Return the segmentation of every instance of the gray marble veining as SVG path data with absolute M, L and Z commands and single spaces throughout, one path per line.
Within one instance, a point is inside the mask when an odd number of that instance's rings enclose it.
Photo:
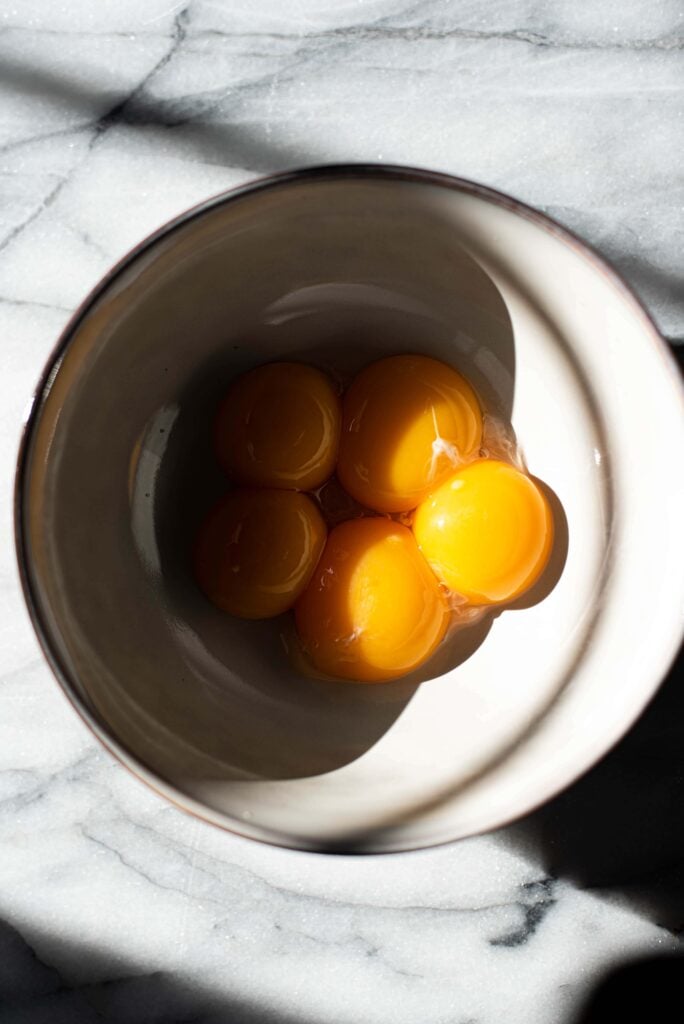
M 582 234 L 626 274 L 672 341 L 684 341 L 682 121 L 684 14 L 676 1 L 591 4 L 528 0 L 476 3 L 467 0 L 253 3 L 242 0 L 102 0 L 97 4 L 9 0 L 0 11 L 0 336 L 2 348 L 0 559 L 0 1019 L 7 1024 L 186 1021 L 297 1024 L 474 1024 L 572 1024 L 584 995 L 608 967 L 634 957 L 679 949 L 684 922 L 682 700 L 672 678 L 633 734 L 586 779 L 532 818 L 497 834 L 418 854 L 360 860 L 282 852 L 221 834 L 165 806 L 102 753 L 63 700 L 37 650 L 19 595 L 11 538 L 11 475 L 22 414 L 39 370 L 69 313 L 108 267 L 145 233 L 205 196 L 268 171 L 316 162 L 378 160 L 429 166 L 486 182 L 539 206 Z

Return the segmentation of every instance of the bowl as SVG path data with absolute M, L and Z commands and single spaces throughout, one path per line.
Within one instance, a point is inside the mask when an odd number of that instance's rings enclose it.
M 552 220 L 498 192 L 454 177 L 401 167 L 355 165 L 309 169 L 272 177 L 218 196 L 187 212 L 143 242 L 108 274 L 68 324 L 44 372 L 29 414 L 19 458 L 16 494 L 17 549 L 26 599 L 43 650 L 68 698 L 102 743 L 138 777 L 188 812 L 242 835 L 299 849 L 381 852 L 424 847 L 495 828 L 531 810 L 580 775 L 622 735 L 653 694 L 678 648 L 684 590 L 684 494 L 673 465 L 684 447 L 683 393 L 675 367 L 651 319 L 623 281 L 596 253 Z M 532 594 L 445 643 L 422 670 L 398 682 L 363 686 L 327 682 L 304 674 L 286 651 L 293 641 L 288 617 L 256 623 L 234 619 L 213 608 L 194 585 L 189 565 L 190 540 L 205 509 L 227 486 L 211 455 L 210 430 L 216 404 L 236 374 L 269 360 L 306 360 L 345 379 L 374 358 L 400 352 L 425 352 L 458 367 L 471 379 L 490 413 L 512 421 L 529 470 L 542 481 L 553 504 L 557 536 L 551 568 Z

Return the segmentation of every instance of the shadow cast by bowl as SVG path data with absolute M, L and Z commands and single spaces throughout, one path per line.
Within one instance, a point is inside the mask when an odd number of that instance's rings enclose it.
M 246 169 L 253 172 L 267 173 L 320 160 L 308 141 L 306 152 L 286 143 L 277 141 L 253 125 L 246 126 L 239 121 L 219 121 L 213 115 L 213 103 L 202 98 L 161 100 L 146 94 L 145 87 L 169 57 L 163 58 L 128 95 L 111 102 L 111 92 L 100 94 L 91 91 L 67 75 L 54 73 L 52 69 L 13 60 L 5 54 L 0 68 L 0 82 L 26 95 L 62 103 L 72 112 L 84 115 L 82 121 L 0 146 L 0 152 L 7 152 L 36 141 L 86 130 L 95 131 L 95 142 L 116 126 L 157 134 L 166 148 L 171 137 L 177 152 L 189 151 L 194 157 L 207 163 Z
M 546 498 L 552 514 L 554 535 L 553 544 L 547 565 L 538 580 L 525 594 L 505 607 L 504 611 L 524 610 L 530 608 L 544 600 L 551 594 L 561 578 L 567 558 L 569 545 L 569 529 L 566 513 L 558 496 L 548 484 L 536 477 L 531 476 Z
M 679 935 L 684 927 L 684 822 L 680 811 L 684 797 L 684 694 L 681 684 L 684 673 L 684 652 L 682 648 L 657 693 L 631 730 L 602 760 L 570 788 L 532 814 L 499 833 L 500 841 L 524 852 L 551 876 L 568 878 L 580 887 L 602 890 L 625 901 L 650 920 Z M 674 354 L 683 369 L 681 347 L 674 346 Z
M 165 971 L 148 971 L 124 957 L 102 948 L 54 935 L 34 926 L 19 928 L 0 918 L 0 1017 L 4 1024 L 114 1024 L 237 1024 L 313 1024 L 299 1014 L 284 1014 L 266 1005 L 260 1006 L 239 996 L 212 990 Z
M 633 959 L 612 968 L 600 980 L 576 1016 L 572 1017 L 572 1024 L 605 1024 L 618 1020 L 623 1024 L 642 1024 L 646 1021 L 663 1022 L 676 1019 L 681 1002 L 681 988 L 684 977 L 684 952 Z
M 523 851 L 550 875 L 567 878 L 583 888 L 599 889 L 619 896 L 650 920 L 679 935 L 684 927 L 684 819 L 681 813 L 684 795 L 684 658 L 684 649 L 649 706 L 625 738 L 597 765 L 569 789 L 531 815 L 498 834 L 502 843 Z

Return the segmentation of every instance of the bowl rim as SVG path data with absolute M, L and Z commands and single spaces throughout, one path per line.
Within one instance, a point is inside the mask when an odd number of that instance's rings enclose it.
M 49 355 L 25 410 L 17 457 L 13 498 L 15 550 L 23 595 L 38 643 L 60 689 L 88 729 L 115 760 L 164 800 L 200 820 L 236 836 L 295 851 L 346 853 L 344 844 L 313 843 L 264 826 L 253 826 L 224 812 L 216 812 L 181 791 L 132 752 L 87 704 L 53 644 L 30 578 L 30 558 L 24 522 L 25 512 L 25 489 L 34 430 L 58 367 L 76 332 L 96 303 L 119 277 L 145 253 L 183 227 L 212 210 L 232 204 L 237 200 L 296 183 L 346 179 L 396 181 L 436 186 L 479 198 L 528 220 L 581 257 L 617 291 L 641 323 L 665 372 L 679 388 L 682 419 L 684 425 L 684 393 L 678 364 L 654 320 L 635 291 L 610 262 L 582 238 L 545 213 L 501 191 L 466 178 L 412 166 L 362 162 L 313 165 L 262 176 L 214 194 L 163 223 L 124 254 L 92 288 L 67 321 Z M 618 729 L 603 743 L 598 743 L 584 762 L 539 787 L 536 793 L 510 814 L 468 831 L 456 831 L 452 837 L 416 842 L 410 841 L 362 852 L 368 855 L 417 852 L 501 828 L 531 813 L 581 777 L 618 743 L 653 698 L 680 650 L 681 636 L 674 633 L 668 648 L 662 649 L 649 686 L 644 686 L 640 701 L 625 714 Z

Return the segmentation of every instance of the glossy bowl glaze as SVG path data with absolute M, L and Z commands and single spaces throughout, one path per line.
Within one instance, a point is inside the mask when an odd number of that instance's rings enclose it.
M 377 852 L 428 846 L 499 826 L 544 801 L 584 771 L 619 738 L 652 695 L 679 645 L 684 588 L 684 494 L 672 461 L 684 448 L 682 388 L 665 346 L 638 300 L 598 256 L 552 221 L 502 194 L 446 176 L 406 168 L 348 166 L 312 169 L 279 176 L 216 197 L 163 228 L 120 263 L 86 301 L 65 330 L 36 393 L 19 458 L 16 518 L 18 554 L 29 609 L 45 652 L 67 696 L 106 747 L 143 780 L 184 809 L 243 835 L 292 847 Z M 379 355 L 420 351 L 452 363 L 470 378 L 491 413 L 512 420 L 530 472 L 543 481 L 555 511 L 557 539 L 549 572 L 530 596 L 445 643 L 422 671 L 399 683 L 365 686 L 324 682 L 303 675 L 284 651 L 292 642 L 290 621 L 246 622 L 220 614 L 199 593 L 189 570 L 189 546 L 198 519 L 227 485 L 210 452 L 211 421 L 218 401 L 235 375 L 264 361 L 304 359 L 344 379 Z

